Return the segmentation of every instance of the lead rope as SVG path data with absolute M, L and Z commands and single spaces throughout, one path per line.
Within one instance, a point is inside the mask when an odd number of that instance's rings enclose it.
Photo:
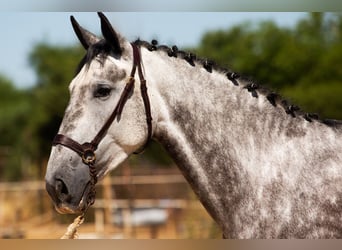
M 78 238 L 77 229 L 84 221 L 84 214 L 80 215 L 74 219 L 73 223 L 72 223 L 68 226 L 67 230 L 64 234 L 60 239 L 76 239 Z

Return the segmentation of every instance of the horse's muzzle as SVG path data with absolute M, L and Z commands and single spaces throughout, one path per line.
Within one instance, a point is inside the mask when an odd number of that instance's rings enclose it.
M 85 211 L 87 206 L 87 198 L 89 191 L 89 185 L 86 186 L 80 198 L 73 197 L 70 193 L 68 188 L 64 181 L 60 179 L 56 179 L 53 181 L 46 181 L 46 189 L 48 193 L 52 199 L 54 203 L 56 211 L 62 214 L 72 214 L 81 213 Z

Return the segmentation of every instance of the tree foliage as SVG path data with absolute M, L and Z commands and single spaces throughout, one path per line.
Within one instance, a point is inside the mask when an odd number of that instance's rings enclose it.
M 23 153 L 23 149 L 22 145 L 24 141 L 22 136 L 30 116 L 31 110 L 30 101 L 31 97 L 23 91 L 16 89 L 10 81 L 4 77 L 0 76 L 0 149 L 0 175 L 5 179 L 13 180 L 21 177 L 21 172 L 20 165 L 21 157 L 17 157 Z
M 286 28 L 280 27 L 271 22 L 264 22 L 255 26 L 249 23 L 238 25 L 231 29 L 208 32 L 203 38 L 201 44 L 196 50 L 200 56 L 211 58 L 215 61 L 245 75 L 250 76 L 256 81 L 271 88 L 279 91 L 305 108 L 311 111 L 315 108 L 324 117 L 342 119 L 342 100 L 337 93 L 342 93 L 342 16 L 338 14 L 311 13 L 304 19 L 299 21 L 295 28 Z
M 338 14 L 311 13 L 297 23 L 296 27 L 288 28 L 280 27 L 272 22 L 263 22 L 258 24 L 244 23 L 225 30 L 217 30 L 206 33 L 198 47 L 193 49 L 200 56 L 212 59 L 219 64 L 230 68 L 237 72 L 250 76 L 256 81 L 280 92 L 308 111 L 318 113 L 325 117 L 337 119 L 342 119 L 342 71 L 342 16 Z M 73 46 L 67 47 L 54 46 L 40 43 L 34 47 L 29 57 L 30 62 L 38 77 L 35 87 L 24 90 L 17 89 L 6 77 L 0 77 L 0 179 L 16 180 L 26 176 L 21 166 L 26 162 L 30 164 L 23 169 L 35 168 L 37 176 L 41 179 L 44 172 L 46 160 L 50 151 L 52 138 L 56 134 L 69 98 L 68 85 L 73 78 L 75 69 L 85 52 L 82 48 Z M 155 144 L 153 143 L 145 156 L 166 164 L 170 162 Z
M 28 129 L 34 135 L 35 139 L 34 143 L 30 149 L 31 153 L 37 157 L 42 158 L 46 157 L 51 147 L 51 142 L 57 131 L 63 117 L 63 114 L 69 98 L 68 86 L 75 74 L 75 71 L 78 64 L 85 52 L 79 47 L 55 47 L 44 44 L 38 44 L 31 53 L 29 59 L 38 76 L 37 85 L 32 89 L 33 101 L 33 111 L 35 115 L 34 119 L 31 119 Z

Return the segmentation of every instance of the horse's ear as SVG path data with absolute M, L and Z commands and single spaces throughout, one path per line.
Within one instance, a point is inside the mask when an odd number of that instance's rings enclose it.
M 81 27 L 73 16 L 70 16 L 70 21 L 71 19 L 72 26 L 79 40 L 84 48 L 87 49 L 93 44 L 97 43 L 100 39 L 97 36 Z
M 114 30 L 110 23 L 106 17 L 102 12 L 98 12 L 101 22 L 101 30 L 103 35 L 106 40 L 110 45 L 112 49 L 115 54 L 120 55 L 122 54 L 122 49 L 120 43 L 119 38 L 117 34 Z

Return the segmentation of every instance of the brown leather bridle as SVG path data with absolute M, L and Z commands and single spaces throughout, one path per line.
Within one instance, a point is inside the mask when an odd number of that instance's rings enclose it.
M 136 69 L 138 69 L 138 76 L 139 74 L 141 92 L 146 114 L 146 119 L 148 131 L 147 139 L 142 149 L 146 146 L 150 139 L 152 134 L 152 119 L 149 100 L 147 92 L 146 81 L 143 76 L 141 56 L 139 47 L 135 44 L 131 43 L 133 50 L 133 66 L 128 80 L 125 87 L 115 108 L 110 116 L 99 131 L 91 142 L 86 142 L 82 144 L 79 143 L 69 137 L 62 134 L 57 134 L 52 142 L 53 146 L 60 145 L 64 146 L 76 152 L 81 158 L 84 164 L 88 165 L 90 167 L 94 165 L 96 160 L 95 152 L 97 149 L 99 144 L 106 134 L 111 125 L 117 116 L 121 115 L 123 108 L 134 86 Z

